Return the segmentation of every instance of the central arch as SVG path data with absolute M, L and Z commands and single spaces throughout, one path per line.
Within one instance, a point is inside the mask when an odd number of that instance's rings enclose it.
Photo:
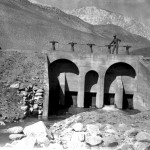
M 130 65 L 126 63 L 120 62 L 118 63 L 116 63 L 110 66 L 106 72 L 105 76 L 104 87 L 104 105 L 117 105 L 118 108 L 128 109 L 129 108 L 133 108 L 133 97 L 135 92 L 136 86 L 135 80 L 136 74 L 135 69 Z
M 87 73 L 85 76 L 85 84 L 84 89 L 85 93 L 84 100 L 84 107 L 87 108 L 92 107 L 96 107 L 96 100 L 97 88 L 98 76 L 99 76 L 97 72 L 92 70 L 88 72 Z
M 49 115 L 58 114 L 61 110 L 62 112 L 64 111 L 66 112 L 69 107 L 74 106 L 74 107 L 77 105 L 77 101 L 78 81 L 79 70 L 75 63 L 72 62 L 72 61 L 65 59 L 58 59 L 50 64 L 49 67 Z

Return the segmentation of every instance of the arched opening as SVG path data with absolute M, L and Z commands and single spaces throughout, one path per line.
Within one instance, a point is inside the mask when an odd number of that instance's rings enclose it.
M 64 59 L 60 59 L 55 61 L 49 65 L 49 115 L 58 114 L 60 111 L 62 114 L 63 110 L 65 112 L 67 111 L 69 107 L 73 106 L 76 107 L 77 103 L 77 102 L 78 80 L 79 71 L 78 68 L 72 61 Z
M 106 72 L 105 77 L 104 94 L 104 105 L 116 105 L 120 108 L 127 109 L 132 109 L 133 107 L 133 96 L 136 88 L 135 83 L 135 81 L 136 73 L 134 69 L 131 65 L 124 63 L 120 62 L 122 63 L 117 63 L 110 66 Z
M 84 107 L 87 108 L 92 107 L 96 107 L 96 99 L 97 89 L 98 73 L 94 71 L 90 71 L 86 74 L 85 79 L 85 90 L 84 103 Z

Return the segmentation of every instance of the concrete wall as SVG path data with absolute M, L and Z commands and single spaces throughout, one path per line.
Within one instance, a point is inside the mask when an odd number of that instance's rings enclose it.
M 50 51 L 48 55 L 49 63 L 49 71 L 51 67 L 52 68 L 57 71 L 50 71 L 49 74 L 49 78 L 51 79 L 51 74 L 50 72 L 55 76 L 59 75 L 60 76 L 59 81 L 59 83 L 63 84 L 64 80 L 64 75 L 60 73 L 65 73 L 65 75 L 68 85 L 70 91 L 76 91 L 77 93 L 77 106 L 80 107 L 84 107 L 84 100 L 85 92 L 96 92 L 96 107 L 98 108 L 102 108 L 104 104 L 104 92 L 113 93 L 115 93 L 116 81 L 116 75 L 121 75 L 123 85 L 126 93 L 129 94 L 133 94 L 133 98 L 134 104 L 136 106 L 137 99 L 136 96 L 141 92 L 137 93 L 140 91 L 139 84 L 143 83 L 145 87 L 148 87 L 145 82 L 141 81 L 143 80 L 143 74 L 141 74 L 141 70 L 142 71 L 139 67 L 139 61 L 140 57 L 138 56 L 122 55 L 106 55 L 84 54 L 73 52 L 72 52 Z M 111 72 L 111 67 L 113 71 L 118 70 L 118 72 L 114 72 L 114 75 L 112 75 L 108 76 L 108 79 L 105 84 L 105 76 L 107 76 L 107 73 Z M 107 84 L 111 79 L 111 83 L 109 89 L 108 91 L 108 89 Z M 61 62 L 63 60 L 67 63 L 58 63 L 59 61 Z M 111 66 L 116 66 L 114 65 L 118 63 L 117 68 Z M 78 73 L 73 72 L 78 69 Z M 140 109 L 140 107 L 134 107 L 139 109 Z M 44 101 L 49 101 L 49 99 L 48 99 Z M 150 101 L 146 101 L 147 104 Z M 48 108 L 44 110 L 47 111 Z M 92 72 L 91 74 L 89 73 Z M 141 91 L 142 94 L 142 89 Z M 119 103 L 118 106 L 120 105 Z

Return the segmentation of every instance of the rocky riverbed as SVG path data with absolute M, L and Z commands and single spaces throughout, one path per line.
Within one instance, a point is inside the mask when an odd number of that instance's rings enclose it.
M 6 143 L 3 148 L 14 148 L 14 149 L 23 147 L 26 148 L 41 148 L 53 150 L 54 149 L 82 149 L 89 150 L 87 149 L 96 150 L 146 150 L 150 149 L 150 113 L 148 112 L 137 113 L 136 111 L 123 111 L 115 109 L 113 110 L 103 109 L 105 110 L 96 110 L 88 112 L 84 112 L 77 115 L 74 115 L 64 120 L 56 122 L 52 124 L 48 121 L 37 121 L 31 124 L 24 126 L 16 126 L 9 128 L 1 130 L 3 133 L 7 133 L 10 140 L 9 143 Z

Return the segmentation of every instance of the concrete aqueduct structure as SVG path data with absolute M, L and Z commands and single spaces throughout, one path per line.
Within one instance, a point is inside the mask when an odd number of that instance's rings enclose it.
M 46 118 L 50 115 L 55 113 L 61 108 L 67 109 L 71 107 L 75 107 L 84 108 L 92 107 L 101 108 L 105 105 L 116 105 L 117 108 L 122 109 L 130 108 L 133 109 L 137 109 L 141 111 L 150 109 L 150 104 L 149 100 L 150 96 L 149 87 L 149 81 L 150 81 L 148 76 L 149 72 L 142 62 L 143 56 L 121 55 L 116 55 L 108 54 L 98 55 L 93 53 L 87 54 L 83 54 L 71 51 L 67 52 L 54 50 L 47 53 L 47 61 L 46 68 L 47 72 L 45 76 L 45 100 L 43 106 L 43 117 Z

